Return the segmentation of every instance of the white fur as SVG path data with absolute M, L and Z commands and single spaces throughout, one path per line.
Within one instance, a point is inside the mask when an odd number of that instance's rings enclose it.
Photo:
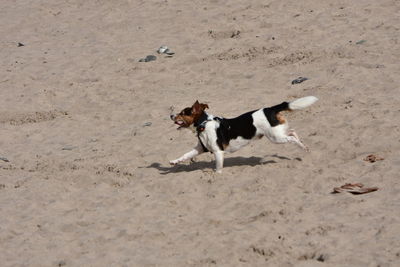
M 198 143 L 197 146 L 190 151 L 186 153 L 181 157 L 175 160 L 170 161 L 170 164 L 175 165 L 181 162 L 191 159 L 204 152 L 204 151 L 200 143 Z
M 216 151 L 220 150 L 218 145 L 216 141 L 217 141 L 217 135 L 216 130 L 219 126 L 219 122 L 213 120 L 206 123 L 204 131 L 200 133 L 199 137 L 204 146 L 210 151 Z
M 229 145 L 224 151 L 232 153 L 237 151 L 241 148 L 247 145 L 252 141 L 239 136 L 235 139 L 230 140 Z
M 318 99 L 314 96 L 307 96 L 293 101 L 289 103 L 289 108 L 292 110 L 296 110 L 305 108 L 315 103 Z

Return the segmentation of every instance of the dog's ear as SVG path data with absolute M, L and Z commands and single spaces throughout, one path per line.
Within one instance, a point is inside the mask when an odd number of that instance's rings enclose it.
M 209 106 L 206 104 L 202 103 L 200 104 L 203 110 L 208 109 L 209 109 Z
M 201 105 L 197 99 L 196 101 L 192 106 L 192 113 L 197 114 L 201 112 L 201 109 L 202 111 Z
M 207 104 L 199 103 L 199 102 L 197 99 L 196 101 L 193 105 L 192 108 L 192 112 L 198 114 L 199 114 L 207 108 L 209 108 Z

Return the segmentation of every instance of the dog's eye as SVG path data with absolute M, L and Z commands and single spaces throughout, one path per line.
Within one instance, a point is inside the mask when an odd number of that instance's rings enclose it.
M 183 115 L 191 115 L 192 113 L 192 109 L 191 108 L 187 108 L 183 110 Z

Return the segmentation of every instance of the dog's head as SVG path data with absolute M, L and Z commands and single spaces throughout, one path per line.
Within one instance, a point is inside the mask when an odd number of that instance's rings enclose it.
M 199 103 L 199 101 L 197 101 L 191 106 L 193 107 L 187 107 L 177 114 L 173 114 L 169 117 L 173 120 L 175 124 L 179 125 L 178 129 L 182 128 L 186 128 L 191 126 L 193 124 L 200 118 L 203 113 L 205 109 L 209 108 L 207 104 Z

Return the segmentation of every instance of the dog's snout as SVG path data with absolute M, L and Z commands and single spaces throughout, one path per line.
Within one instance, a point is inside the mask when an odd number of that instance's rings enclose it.
M 171 120 L 174 120 L 175 116 L 176 115 L 172 114 L 170 116 Z

